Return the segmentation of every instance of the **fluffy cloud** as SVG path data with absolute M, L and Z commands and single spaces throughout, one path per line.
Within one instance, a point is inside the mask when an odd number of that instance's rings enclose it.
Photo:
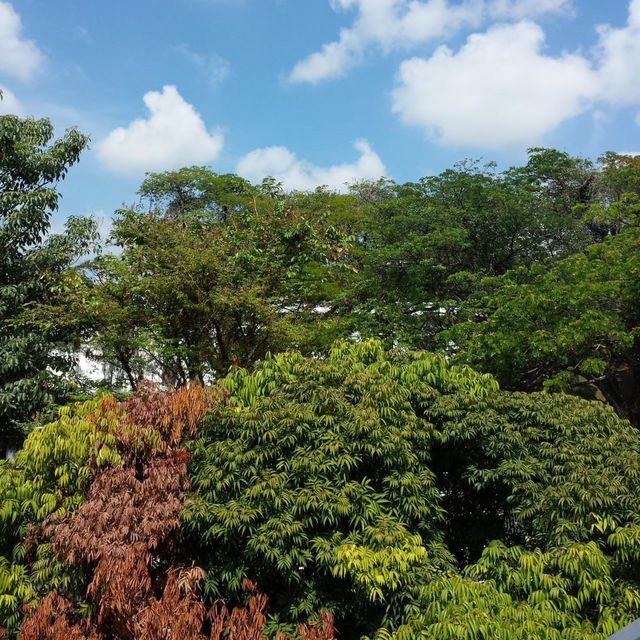
M 22 106 L 15 94 L 0 84 L 0 92 L 2 93 L 2 97 L 0 100 L 0 115 L 8 114 L 23 115 L 24 111 Z
M 640 103 L 640 0 L 631 0 L 629 7 L 629 15 L 626 27 L 617 29 L 609 26 L 602 26 L 598 27 L 600 37 L 596 52 L 599 62 L 599 73 L 601 80 L 601 94 L 602 100 L 614 104 L 635 104 Z
M 377 46 L 385 52 L 395 49 L 406 49 L 424 42 L 453 35 L 463 28 L 478 26 L 488 19 L 501 19 L 518 20 L 535 17 L 550 12 L 568 12 L 572 6 L 572 0 L 465 0 L 455 3 L 445 0 L 329 0 L 333 10 L 357 9 L 357 14 L 352 26 L 341 30 L 339 37 L 336 41 L 323 45 L 320 51 L 313 53 L 295 65 L 289 77 L 290 81 L 316 83 L 322 80 L 343 75 L 347 69 L 360 61 L 368 47 Z
M 295 154 L 284 147 L 278 146 L 256 149 L 245 156 L 239 163 L 236 172 L 255 183 L 259 183 L 266 176 L 271 176 L 284 184 L 285 188 L 299 190 L 313 190 L 318 186 L 325 185 L 338 191 L 345 191 L 347 185 L 360 180 L 377 179 L 386 174 L 386 169 L 379 156 L 374 152 L 366 141 L 360 140 L 353 145 L 361 155 L 355 163 L 337 165 L 326 168 L 314 166 L 298 159 Z
M 97 153 L 106 166 L 115 171 L 124 172 L 159 171 L 176 168 L 189 164 L 196 164 L 209 162 L 217 158 L 223 146 L 223 136 L 219 131 L 209 132 L 200 116 L 191 104 L 187 103 L 180 95 L 175 86 L 164 86 L 161 92 L 150 91 L 144 95 L 143 100 L 150 113 L 149 119 L 139 119 L 134 121 L 126 128 L 117 128 L 97 144 Z
M 20 17 L 9 2 L 0 0 L 0 72 L 7 73 L 24 80 L 30 78 L 42 63 L 43 58 L 38 48 L 33 41 L 21 39 L 22 24 Z
M 485 33 L 471 35 L 456 54 L 443 45 L 428 59 L 415 58 L 404 62 L 400 67 L 397 85 L 393 93 L 393 109 L 404 123 L 423 127 L 429 135 L 445 143 L 492 147 L 531 144 L 565 120 L 584 111 L 599 91 L 599 78 L 586 59 L 578 55 L 564 54 L 558 57 L 548 57 L 541 52 L 545 37 L 542 29 L 534 23 L 524 21 L 516 24 L 495 26 Z
M 358 13 L 354 24 L 349 28 L 341 30 L 339 40 L 324 45 L 320 51 L 312 54 L 295 65 L 289 78 L 292 82 L 316 82 L 341 75 L 351 66 L 359 61 L 367 47 L 375 45 L 386 51 L 396 48 L 404 48 L 454 32 L 465 25 L 476 24 L 482 16 L 482 4 L 476 1 L 453 5 L 446 0 L 331 0 L 334 10 L 356 8 Z

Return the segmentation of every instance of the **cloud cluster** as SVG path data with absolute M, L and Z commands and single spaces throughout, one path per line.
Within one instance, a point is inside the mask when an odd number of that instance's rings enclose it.
M 290 81 L 315 83 L 342 75 L 361 60 L 369 48 L 376 47 L 384 52 L 408 48 L 491 23 L 485 32 L 472 33 L 456 52 L 441 44 L 429 58 L 416 57 L 404 61 L 400 66 L 392 96 L 392 108 L 404 124 L 421 126 L 428 137 L 443 143 L 495 148 L 536 143 L 563 122 L 594 106 L 607 104 L 617 106 L 640 105 L 640 0 L 630 0 L 628 23 L 623 27 L 600 26 L 598 44 L 590 55 L 565 53 L 555 56 L 545 53 L 545 33 L 532 19 L 548 13 L 571 15 L 574 7 L 571 0 L 379 0 L 328 0 L 335 11 L 355 10 L 354 22 L 340 32 L 339 38 L 299 62 L 289 76 Z
M 398 48 L 407 48 L 413 45 L 453 33 L 463 27 L 479 23 L 481 16 L 481 6 L 477 1 L 454 5 L 445 0 L 330 0 L 333 9 L 346 9 L 357 8 L 357 16 L 352 26 L 341 31 L 338 40 L 324 45 L 321 50 L 310 55 L 295 65 L 288 79 L 293 82 L 317 82 L 344 74 L 347 69 L 358 62 L 367 48 L 375 45 L 386 51 Z
M 217 158 L 223 145 L 223 136 L 218 131 L 209 134 L 201 118 L 192 105 L 185 102 L 174 86 L 164 86 L 162 92 L 147 92 L 142 99 L 151 113 L 148 118 L 135 120 L 126 128 L 117 128 L 97 144 L 97 153 L 102 162 L 111 170 L 123 173 L 139 173 L 143 171 L 161 171 L 192 164 L 209 163 Z M 277 146 L 255 149 L 243 157 L 237 165 L 237 173 L 256 183 L 261 182 L 264 177 L 271 176 L 283 183 L 287 189 L 312 190 L 321 185 L 325 185 L 337 191 L 345 191 L 348 185 L 360 180 L 377 179 L 386 174 L 386 169 L 380 158 L 371 148 L 368 142 L 360 140 L 353 145 L 360 155 L 356 162 L 324 167 L 318 167 L 297 158 L 295 154 L 284 147 Z
M 621 28 L 598 26 L 599 40 L 592 60 L 581 54 L 565 54 L 554 57 L 543 54 L 544 34 L 540 26 L 528 21 L 497 25 L 480 34 L 472 34 L 456 54 L 445 46 L 439 47 L 430 58 L 414 58 L 401 63 L 393 96 L 393 110 L 405 124 L 422 126 L 427 136 L 447 144 L 463 144 L 482 147 L 500 147 L 535 143 L 563 122 L 598 104 L 635 105 L 640 103 L 640 0 L 630 0 L 628 24 Z
M 133 172 L 169 170 L 190 164 L 207 163 L 217 158 L 223 146 L 223 134 L 218 130 L 209 133 L 201 117 L 191 104 L 187 103 L 178 92 L 175 86 L 168 85 L 163 87 L 162 92 L 150 91 L 143 96 L 143 100 L 150 113 L 148 119 L 136 119 L 126 128 L 118 127 L 96 145 L 98 155 L 108 168 L 122 173 Z
M 545 31 L 531 19 L 547 12 L 572 12 L 572 0 L 329 0 L 334 10 L 357 10 L 354 24 L 340 33 L 339 39 L 297 64 L 291 75 L 291 80 L 314 82 L 340 74 L 357 61 L 371 45 L 386 51 L 409 47 L 490 21 L 501 20 L 481 32 L 471 33 L 457 50 L 441 44 L 429 57 L 415 57 L 401 62 L 392 94 L 392 109 L 404 124 L 422 128 L 428 138 L 447 144 L 494 148 L 536 144 L 563 122 L 592 108 L 640 105 L 640 0 L 630 0 L 627 24 L 619 28 L 597 26 L 598 44 L 590 53 L 549 54 L 545 49 Z M 210 162 L 218 157 L 224 141 L 220 131 L 210 132 L 193 106 L 184 101 L 174 86 L 165 86 L 161 92 L 149 92 L 143 97 L 151 115 L 113 131 L 97 145 L 99 156 L 108 167 L 120 172 L 155 171 L 189 164 Z M 295 154 L 281 146 L 256 149 L 242 158 L 236 170 L 256 183 L 268 174 L 283 182 L 287 188 L 306 190 L 324 184 L 339 190 L 354 180 L 375 179 L 386 173 L 383 162 L 365 140 L 355 144 L 360 156 L 355 162 L 320 168 L 297 158 Z M 195 53 L 184 45 L 175 49 L 209 74 L 213 83 L 220 82 L 228 71 L 225 61 Z
M 36 45 L 33 41 L 23 39 L 21 35 L 22 25 L 20 17 L 9 2 L 0 0 L 0 72 L 8 74 L 23 80 L 31 78 L 43 62 L 43 57 Z
M 543 54 L 544 33 L 539 26 L 531 22 L 521 22 L 514 25 L 498 25 L 481 34 L 473 34 L 456 54 L 443 45 L 429 59 L 415 58 L 402 62 L 398 75 L 398 83 L 393 93 L 393 109 L 404 123 L 424 127 L 428 134 L 447 144 L 466 144 L 482 147 L 531 144 L 566 119 L 580 113 L 598 91 L 597 75 L 583 57 L 567 54 L 554 58 Z
M 312 190 L 321 185 L 325 185 L 337 191 L 345 191 L 348 185 L 358 181 L 370 179 L 375 180 L 386 174 L 386 169 L 380 158 L 363 139 L 354 144 L 355 149 L 361 154 L 356 162 L 325 167 L 319 167 L 298 159 L 294 153 L 281 146 L 274 146 L 254 150 L 241 159 L 236 170 L 238 174 L 255 183 L 259 182 L 266 176 L 272 176 L 288 189 L 299 190 Z
M 640 103 L 640 0 L 630 0 L 628 20 L 626 27 L 616 29 L 606 25 L 598 27 L 600 37 L 596 52 L 600 62 L 599 72 L 601 83 L 600 90 L 602 99 L 612 104 L 627 105 Z
M 567 11 L 571 6 L 571 0 L 467 0 L 457 3 L 446 0 L 329 0 L 334 10 L 357 9 L 356 17 L 351 27 L 341 30 L 338 40 L 323 45 L 320 51 L 311 54 L 296 64 L 289 77 L 290 81 L 315 83 L 342 75 L 352 66 L 362 59 L 367 48 L 375 46 L 386 52 L 396 49 L 406 49 L 437 38 L 441 39 L 455 34 L 464 28 L 480 26 L 486 19 L 517 19 L 532 18 L 545 13 Z

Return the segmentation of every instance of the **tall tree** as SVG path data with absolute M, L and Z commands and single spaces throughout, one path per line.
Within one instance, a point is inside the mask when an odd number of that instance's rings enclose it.
M 223 375 L 233 363 L 249 366 L 267 353 L 294 347 L 309 352 L 328 346 L 335 337 L 337 319 L 321 305 L 332 298 L 343 277 L 349 273 L 347 238 L 329 223 L 326 212 L 304 211 L 272 181 L 255 188 L 236 176 L 219 176 L 205 169 L 193 168 L 167 174 L 151 174 L 143 184 L 141 193 L 164 206 L 145 211 L 139 209 L 119 210 L 111 240 L 123 249 L 118 256 L 101 256 L 93 263 L 91 276 L 67 303 L 72 314 L 86 318 L 89 345 L 97 356 L 120 368 L 133 388 L 145 372 L 154 372 L 179 385 Z
M 387 182 L 357 185 L 353 191 L 361 211 L 360 228 L 353 231 L 357 239 L 356 254 L 362 276 L 354 293 L 357 301 L 354 330 L 420 348 L 432 348 L 435 334 L 455 322 L 460 303 L 476 290 L 482 277 L 500 275 L 515 267 L 540 263 L 546 259 L 558 259 L 586 246 L 592 240 L 575 205 L 590 206 L 594 200 L 593 169 L 590 163 L 551 149 L 531 149 L 527 165 L 498 172 L 495 165 L 464 161 L 436 176 L 422 178 L 418 182 L 399 185 Z
M 55 186 L 67 173 L 87 144 L 88 138 L 74 129 L 68 130 L 63 137 L 53 141 L 53 127 L 48 120 L 23 119 L 13 115 L 0 116 L 0 449 L 4 450 L 12 440 L 19 439 L 18 423 L 28 419 L 49 402 L 60 397 L 65 387 L 61 374 L 71 365 L 62 352 L 69 337 L 55 322 L 37 326 L 24 314 L 31 304 L 48 301 L 56 287 L 56 277 L 85 251 L 95 230 L 90 223 L 72 219 L 66 236 L 43 239 L 49 228 L 50 215 L 58 208 L 59 195 Z
M 439 337 L 458 360 L 495 375 L 504 387 L 518 390 L 559 389 L 607 401 L 620 415 L 640 426 L 640 227 L 638 220 L 640 205 L 635 194 L 627 194 L 623 199 L 605 208 L 598 204 L 589 210 L 601 226 L 606 220 L 610 229 L 619 228 L 619 232 L 607 235 L 603 241 L 556 262 L 514 270 L 500 277 L 483 280 L 481 292 L 462 303 L 459 315 L 462 321 Z

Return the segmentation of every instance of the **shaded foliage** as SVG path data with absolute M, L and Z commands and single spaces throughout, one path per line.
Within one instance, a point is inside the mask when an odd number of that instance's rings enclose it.
M 523 638 L 533 624 L 539 633 L 579 634 L 583 625 L 595 637 L 627 621 L 638 610 L 637 581 L 616 545 L 636 555 L 637 508 L 640 435 L 602 405 L 560 394 L 514 394 L 497 391 L 494 380 L 426 353 L 384 352 L 378 342 L 365 341 L 355 345 L 338 344 L 326 360 L 306 360 L 298 354 L 284 354 L 265 361 L 251 373 L 237 369 L 220 383 L 230 391 L 230 405 L 216 406 L 191 445 L 190 473 L 195 491 L 185 504 L 184 525 L 207 573 L 204 588 L 227 598 L 238 592 L 242 575 L 249 572 L 261 582 L 277 585 L 276 609 L 292 620 L 320 607 L 334 611 L 343 637 L 358 637 L 382 624 L 387 630 L 426 609 L 433 609 L 433 620 L 442 622 L 446 611 L 435 606 L 455 584 L 463 591 L 461 608 L 482 596 L 487 607 L 477 614 L 491 620 L 493 610 L 509 599 L 514 609 L 483 635 L 474 635 L 470 620 L 467 637 L 489 637 L 503 623 L 508 637 Z M 476 585 L 489 542 L 495 539 L 516 558 L 543 553 L 546 570 L 573 598 L 593 559 L 599 567 L 588 590 L 602 587 L 601 595 L 585 596 L 590 604 L 578 607 L 550 585 L 547 604 L 533 603 L 529 614 L 523 604 L 536 589 L 516 594 L 508 577 L 498 587 Z M 563 564 L 568 549 L 576 550 L 569 577 Z M 625 530 L 617 542 L 610 538 L 610 528 Z M 557 607 L 557 618 L 548 617 L 547 606 Z M 465 568 L 463 577 L 453 579 L 455 568 Z
M 47 494 L 47 509 L 38 511 L 37 518 L 24 513 L 24 507 L 32 503 L 39 487 L 20 486 L 21 492 L 4 515 L 15 520 L 21 506 L 29 536 L 26 547 L 45 550 L 50 573 L 43 579 L 27 552 L 22 565 L 3 566 L 14 580 L 3 580 L 2 618 L 13 632 L 19 621 L 20 598 L 28 613 L 20 628 L 20 638 L 60 640 L 68 638 L 154 640 L 164 638 L 221 638 L 220 634 L 240 640 L 263 638 L 265 596 L 256 592 L 256 586 L 245 581 L 242 587 L 250 592 L 248 604 L 228 610 L 220 601 L 208 607 L 198 594 L 204 571 L 186 563 L 185 551 L 180 548 L 180 517 L 184 492 L 190 486 L 185 471 L 190 454 L 179 447 L 185 433 L 192 432 L 205 412 L 224 399 L 225 393 L 217 388 L 192 387 L 166 393 L 144 384 L 137 394 L 120 403 L 108 395 L 98 402 L 78 408 L 80 425 L 87 430 L 89 444 L 75 448 L 78 461 L 84 464 L 79 473 L 83 482 L 74 486 L 86 489 L 61 505 L 55 495 Z M 48 468 L 46 440 L 41 435 L 45 430 L 56 435 L 59 445 L 66 444 L 59 438 L 66 424 L 64 412 L 59 421 L 46 426 L 43 432 L 35 431 L 26 442 L 42 470 L 61 478 L 60 468 Z M 299 626 L 299 638 L 333 640 L 332 616 L 322 613 L 322 623 Z M 15 475 L 27 471 L 6 463 L 2 470 Z M 15 574 L 24 576 L 27 593 L 16 585 Z M 62 447 L 57 454 L 69 456 Z M 286 640 L 284 631 L 277 637 Z M 68 486 L 72 477 L 62 483 Z
M 596 164 L 550 149 L 531 149 L 526 165 L 502 171 L 468 161 L 438 175 L 402 185 L 386 180 L 354 185 L 350 193 L 285 193 L 272 178 L 258 186 L 199 166 L 147 176 L 139 192 L 149 207 L 120 210 L 111 238 L 121 253 L 96 257 L 87 268 L 67 268 L 93 234 L 91 222 L 72 220 L 67 234 L 39 243 L 56 192 L 17 204 L 3 220 L 2 233 L 33 234 L 16 253 L 12 278 L 38 280 L 35 289 L 3 288 L 0 297 L 23 292 L 4 329 L 12 341 L 23 329 L 53 345 L 82 344 L 126 379 L 134 394 L 120 402 L 110 395 L 62 409 L 52 423 L 35 426 L 14 461 L 0 463 L 0 625 L 26 639 L 305 639 L 360 638 L 577 639 L 600 640 L 640 614 L 640 437 L 638 433 L 639 165 L 635 158 L 608 153 Z M 73 159 L 62 153 L 75 134 L 50 146 L 46 122 L 3 120 L 0 132 L 31 136 L 23 163 L 50 155 L 63 170 Z M 20 410 L 32 414 L 45 398 L 34 393 Z M 164 389 L 140 381 L 146 372 L 163 378 Z M 411 349 L 440 346 L 446 356 Z M 22 366 L 22 356 L 1 366 Z
M 422 178 L 418 182 L 399 185 L 390 182 L 357 186 L 352 190 L 363 208 L 359 228 L 353 232 L 359 240 L 354 250 L 362 276 L 354 292 L 358 302 L 354 328 L 361 332 L 384 338 L 389 346 L 396 341 L 417 348 L 432 348 L 434 335 L 455 322 L 458 304 L 475 291 L 482 277 L 500 275 L 515 267 L 540 263 L 547 258 L 564 256 L 587 245 L 591 237 L 574 206 L 594 203 L 596 189 L 591 186 L 594 170 L 590 163 L 550 149 L 531 149 L 527 165 L 497 172 L 495 165 L 466 161 L 436 176 Z
M 252 373 L 236 369 L 223 382 L 235 399 L 230 407 L 220 406 L 209 415 L 200 437 L 191 444 L 190 472 L 195 492 L 185 506 L 185 527 L 192 532 L 191 544 L 200 547 L 209 589 L 227 598 L 238 592 L 243 575 L 250 574 L 261 583 L 277 585 L 278 609 L 294 620 L 320 607 L 334 609 L 355 630 L 388 616 L 396 604 L 386 603 L 381 585 L 396 579 L 399 586 L 411 580 L 412 573 L 426 575 L 451 562 L 439 532 L 442 515 L 438 502 L 438 491 L 429 465 L 432 428 L 417 408 L 450 393 L 487 394 L 494 382 L 465 368 L 449 368 L 443 359 L 425 353 L 387 358 L 378 343 L 369 341 L 353 346 L 337 345 L 328 360 L 305 360 L 295 352 L 268 359 Z M 219 556 L 212 562 L 211 550 L 216 549 Z
M 640 420 L 637 389 L 640 378 L 640 287 L 640 228 L 637 223 L 637 203 L 627 207 L 628 225 L 619 232 L 579 253 L 552 264 L 510 272 L 504 276 L 484 282 L 484 293 L 463 303 L 462 316 L 468 318 L 441 335 L 441 339 L 463 353 L 456 358 L 494 374 L 506 388 L 527 390 L 545 388 L 571 390 L 582 395 L 594 395 L 608 402 L 621 414 L 638 424 Z
M 50 226 L 50 216 L 58 208 L 57 182 L 64 178 L 87 144 L 88 138 L 72 128 L 59 139 L 53 140 L 53 128 L 49 121 L 3 114 L 0 118 L 0 454 L 4 455 L 4 449 L 22 440 L 18 424 L 29 420 L 48 403 L 64 398 L 67 383 L 61 375 L 69 371 L 71 363 L 64 355 L 64 349 L 75 340 L 66 327 L 57 323 L 34 324 L 27 311 L 32 305 L 48 303 L 55 299 L 60 273 L 86 251 L 95 236 L 95 227 L 90 221 L 72 218 L 68 221 L 65 236 L 56 235 L 43 240 Z

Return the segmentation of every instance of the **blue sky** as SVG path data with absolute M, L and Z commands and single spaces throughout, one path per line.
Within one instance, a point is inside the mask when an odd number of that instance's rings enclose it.
M 69 214 L 110 215 L 119 205 L 132 203 L 146 169 L 156 171 L 203 163 L 220 172 L 238 172 L 257 182 L 266 174 L 276 175 L 287 187 L 309 189 L 322 182 L 339 189 L 353 179 L 377 178 L 382 173 L 400 182 L 439 172 L 466 157 L 496 160 L 501 167 L 523 162 L 528 146 L 545 145 L 593 158 L 605 151 L 640 152 L 640 0 L 247 0 L 114 0 L 104 3 L 75 0 L 0 0 L 0 85 L 5 95 L 0 111 L 49 117 L 59 132 L 72 125 L 91 135 L 91 147 L 60 187 L 63 196 L 56 226 Z

